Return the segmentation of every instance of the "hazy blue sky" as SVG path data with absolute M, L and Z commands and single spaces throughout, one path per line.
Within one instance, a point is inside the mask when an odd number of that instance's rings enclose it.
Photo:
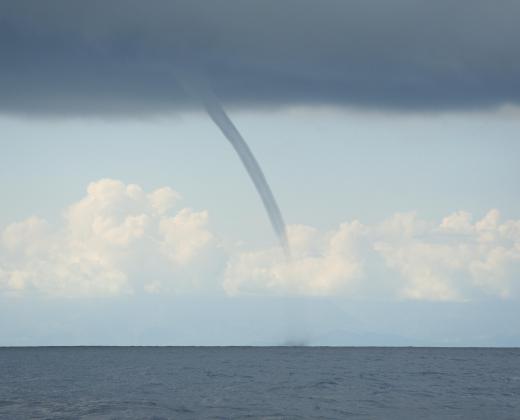
M 520 85 L 518 3 L 508 1 L 463 3 L 406 1 L 252 2 L 157 1 L 150 5 L 139 1 L 77 3 L 58 0 L 47 2 L 24 0 L 1 2 L 0 46 L 4 56 L 0 77 L 0 345 L 77 344 L 272 344 L 297 343 L 347 345 L 520 345 L 520 164 Z M 180 86 L 188 73 L 214 91 L 260 162 L 287 223 L 291 257 L 285 259 L 256 190 L 230 144 L 204 111 Z
M 462 209 L 473 214 L 478 221 L 491 209 L 499 209 L 503 220 L 518 219 L 520 212 L 518 193 L 519 120 L 514 110 L 432 115 L 391 114 L 307 108 L 272 112 L 234 112 L 230 113 L 261 162 L 289 225 L 304 224 L 324 231 L 337 229 L 340 223 L 357 220 L 368 226 L 376 226 L 398 213 L 416 212 L 417 218 L 439 225 L 444 217 Z M 5 330 L 0 344 L 70 344 L 93 343 L 142 344 L 277 344 L 292 340 L 326 344 L 402 344 L 505 345 L 518 344 L 516 293 L 504 301 L 493 293 L 478 296 L 465 304 L 472 291 L 453 299 L 387 297 L 378 293 L 359 295 L 336 288 L 312 301 L 312 290 L 304 291 L 308 298 L 298 298 L 298 288 L 274 291 L 256 289 L 257 298 L 250 304 L 251 291 L 225 298 L 226 292 L 212 287 L 196 291 L 148 293 L 136 289 L 133 295 L 64 291 L 50 281 L 38 283 L 37 277 L 25 292 L 4 289 L 2 310 Z M 198 113 L 131 120 L 1 118 L 2 139 L 0 224 L 4 230 L 11 224 L 35 216 L 47 220 L 54 230 L 64 229 L 63 211 L 84 197 L 88 183 L 106 178 L 139 185 L 147 192 L 167 185 L 183 196 L 180 206 L 209 212 L 208 228 L 226 250 L 218 269 L 199 275 L 224 281 L 225 260 L 234 258 L 231 254 L 278 246 L 255 190 L 230 146 L 205 115 Z M 53 258 L 36 254 L 14 260 L 6 254 L 2 257 L 6 267 L 35 272 L 33 259 Z M 410 325 L 409 313 L 431 326 L 428 332 Z M 392 276 L 392 268 L 387 272 L 367 274 L 362 281 L 380 283 L 374 276 Z M 178 273 L 150 273 L 174 284 Z M 58 268 L 39 268 L 42 276 L 51 276 Z M 450 325 L 444 326 L 447 311 L 451 314 Z M 255 325 L 254 335 L 245 320 Z M 517 269 L 506 275 L 516 277 Z M 164 319 L 157 316 L 158 307 Z
M 416 211 L 424 218 L 436 220 L 458 210 L 469 210 L 478 218 L 492 208 L 499 208 L 505 218 L 516 218 L 520 212 L 518 193 L 520 170 L 516 164 L 520 149 L 517 137 L 520 127 L 519 111 L 436 114 L 390 114 L 307 108 L 274 112 L 230 112 L 259 159 L 286 215 L 287 223 L 301 223 L 328 229 L 343 221 L 355 219 L 368 223 L 380 222 L 396 212 Z M 224 234 L 253 242 L 260 239 L 271 241 L 272 237 L 258 197 L 232 149 L 207 117 L 200 113 L 131 120 L 2 118 L 0 122 L 3 135 L 1 162 L 2 179 L 1 194 L 10 205 L 0 208 L 0 220 L 4 224 L 33 215 L 56 218 L 64 207 L 81 198 L 88 183 L 103 178 L 111 178 L 140 185 L 147 190 L 169 185 L 181 193 L 190 207 L 210 210 L 212 222 Z

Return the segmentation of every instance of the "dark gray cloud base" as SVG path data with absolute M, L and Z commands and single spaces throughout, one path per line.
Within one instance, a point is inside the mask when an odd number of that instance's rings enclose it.
M 179 70 L 203 72 L 222 101 L 229 106 L 254 107 L 300 104 L 328 104 L 400 109 L 478 108 L 520 102 L 520 24 L 520 2 L 516 0 L 437 0 L 375 0 L 353 1 L 278 0 L 146 1 L 3 0 L 0 4 L 0 113 L 132 114 L 183 109 L 191 105 L 187 96 L 176 82 L 175 72 Z

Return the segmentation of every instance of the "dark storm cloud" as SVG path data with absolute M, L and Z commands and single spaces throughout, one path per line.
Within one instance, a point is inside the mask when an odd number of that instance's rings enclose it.
M 289 104 L 331 104 L 403 109 L 473 108 L 520 102 L 520 1 L 516 0 L 357 0 L 283 0 L 141 1 L 131 0 L 47 1 L 3 0 L 0 5 L 0 113 L 115 113 L 154 112 L 190 106 L 189 101 L 175 79 L 175 71 L 203 73 L 224 103 L 231 106 L 279 106 Z

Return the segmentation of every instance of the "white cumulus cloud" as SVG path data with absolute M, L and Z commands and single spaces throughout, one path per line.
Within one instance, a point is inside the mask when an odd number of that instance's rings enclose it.
M 397 214 L 381 223 L 373 226 L 364 225 L 357 221 L 341 224 L 338 228 L 328 232 L 320 232 L 307 226 L 293 226 L 289 228 L 289 237 L 293 253 L 291 260 L 285 260 L 275 249 L 242 252 L 232 258 L 228 264 L 224 287 L 229 294 L 252 293 L 275 294 L 295 293 L 310 295 L 343 295 L 353 297 L 376 297 L 402 299 L 435 300 L 468 300 L 485 296 L 507 297 L 519 297 L 520 287 L 520 221 L 509 221 L 501 222 L 498 210 L 491 210 L 480 220 L 473 224 L 471 214 L 461 211 L 447 216 L 437 223 L 420 220 L 415 213 Z
M 147 193 L 139 186 L 110 179 L 103 179 L 88 185 L 86 196 L 66 209 L 62 226 L 54 228 L 44 220 L 36 217 L 7 226 L 2 232 L 0 254 L 0 289 L 9 292 L 35 292 L 48 295 L 69 296 L 101 295 L 137 292 L 142 289 L 151 292 L 165 290 L 176 292 L 209 286 L 201 284 L 200 279 L 204 274 L 202 268 L 215 271 L 215 266 L 219 264 L 221 252 L 218 242 L 208 228 L 208 215 L 206 211 L 196 212 L 186 207 L 173 211 L 181 196 L 170 188 L 163 188 Z
M 0 229 L 0 294 L 35 294 L 57 296 L 98 296 L 137 293 L 225 293 L 231 296 L 248 294 L 275 295 L 343 296 L 358 299 L 394 299 L 463 301 L 488 297 L 520 298 L 520 220 L 502 220 L 498 210 L 491 210 L 481 218 L 474 218 L 469 212 L 459 211 L 434 221 L 423 220 L 414 213 L 396 214 L 378 224 L 368 225 L 355 220 L 326 231 L 303 225 L 289 225 L 288 232 L 292 256 L 287 260 L 280 248 L 247 249 L 242 246 L 225 250 L 208 226 L 208 212 L 182 207 L 180 194 L 167 187 L 148 192 L 136 185 L 109 179 L 103 179 L 90 184 L 83 198 L 66 209 L 58 227 L 36 216 Z

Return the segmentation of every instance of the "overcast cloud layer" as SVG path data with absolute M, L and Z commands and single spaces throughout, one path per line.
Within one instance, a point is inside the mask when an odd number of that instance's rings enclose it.
M 432 1 L 420 0 L 313 1 L 308 0 L 264 1 L 215 0 L 211 1 L 136 1 L 5 0 L 0 3 L 0 113 L 18 113 L 127 114 L 182 109 L 191 105 L 175 80 L 175 71 L 204 73 L 224 103 L 243 107 L 306 104 L 350 105 L 400 109 L 478 108 L 520 102 L 520 24 L 520 2 L 513 0 Z

